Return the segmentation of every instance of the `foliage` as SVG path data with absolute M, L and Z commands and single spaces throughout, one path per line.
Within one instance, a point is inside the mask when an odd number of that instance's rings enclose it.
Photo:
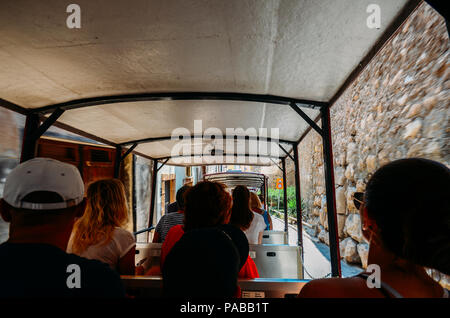
M 284 210 L 284 201 L 283 203 L 284 190 L 268 188 L 268 205 L 273 209 L 278 209 L 278 205 L 280 210 Z M 287 199 L 288 215 L 292 217 L 296 217 L 296 201 L 295 186 L 287 186 Z M 302 210 L 305 210 L 306 206 L 303 200 L 301 200 L 301 206 Z M 279 199 L 279 206 L 278 203 L 278 197 Z

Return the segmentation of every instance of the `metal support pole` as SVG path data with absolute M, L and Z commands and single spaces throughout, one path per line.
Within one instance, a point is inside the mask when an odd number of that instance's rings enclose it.
M 115 162 L 114 167 L 114 178 L 118 178 L 120 173 L 120 169 L 122 156 L 122 147 L 120 146 L 116 146 Z
M 267 211 L 268 211 L 267 201 L 268 195 L 268 177 L 263 178 L 265 179 L 264 181 L 265 187 L 265 191 L 264 196 L 265 206 L 264 206 Z
M 288 233 L 288 212 L 287 199 L 287 195 L 286 168 L 286 160 L 284 157 L 282 160 L 283 184 L 283 190 L 284 194 L 283 198 L 284 214 L 284 219 L 285 225 L 284 229 L 285 233 Z
M 263 180 L 263 183 L 261 189 L 260 187 L 261 192 L 261 195 L 264 195 L 264 202 L 267 200 L 266 199 L 266 195 L 265 197 L 266 190 L 265 192 L 266 187 L 265 180 Z M 266 207 L 265 202 L 264 204 L 264 207 L 267 211 L 267 205 Z
M 326 188 L 327 209 L 329 236 L 330 250 L 332 277 L 341 277 L 340 255 L 337 222 L 334 174 L 331 133 L 330 118 L 330 112 L 328 107 L 323 107 L 321 110 L 321 116 L 323 136 L 323 146 L 324 168 Z
M 37 139 L 35 138 L 35 134 L 39 127 L 39 116 L 36 114 L 29 114 L 26 118 L 25 129 L 24 127 L 23 137 L 21 157 L 20 161 L 21 163 L 31 159 L 35 157 L 36 149 L 36 145 Z
M 300 183 L 299 165 L 298 154 L 298 146 L 294 144 L 293 148 L 294 156 L 295 177 L 296 199 L 297 224 L 298 242 L 298 246 L 301 246 L 302 254 L 303 256 L 303 250 L 302 229 L 302 213 L 301 204 Z
M 133 227 L 133 231 L 136 232 L 137 228 L 137 202 L 136 183 L 136 155 L 132 154 L 132 207 Z
M 152 175 L 151 192 L 151 199 L 148 224 L 149 229 L 153 224 L 154 210 L 155 209 L 156 193 L 157 176 L 158 170 L 158 162 L 157 160 L 153 160 L 153 171 Z

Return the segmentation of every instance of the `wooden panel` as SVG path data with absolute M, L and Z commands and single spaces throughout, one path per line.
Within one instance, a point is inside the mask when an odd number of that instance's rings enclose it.
M 86 184 L 88 184 L 94 181 L 101 179 L 110 178 L 114 178 L 115 149 L 90 146 L 83 146 L 83 177 Z
M 86 189 L 89 183 L 101 179 L 114 177 L 115 149 L 107 148 L 98 146 L 94 146 L 79 144 L 72 142 L 42 138 L 38 142 L 37 156 L 51 158 L 74 165 L 78 168 L 83 178 Z
M 78 144 L 61 141 L 42 138 L 38 140 L 37 156 L 55 159 L 64 162 L 72 164 L 78 167 L 80 163 L 79 148 Z

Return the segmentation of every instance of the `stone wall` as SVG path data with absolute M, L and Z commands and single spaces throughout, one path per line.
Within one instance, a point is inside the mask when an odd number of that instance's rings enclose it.
M 136 182 L 135 186 L 136 208 L 136 231 L 141 230 L 148 227 L 148 223 L 150 207 L 151 195 L 151 181 L 152 165 L 151 161 L 147 159 L 140 156 L 135 156 L 135 176 Z M 148 232 L 146 233 L 142 233 L 137 236 L 137 242 L 147 242 Z
M 361 218 L 352 201 L 352 194 L 356 191 L 363 191 L 370 175 L 379 167 L 393 160 L 408 157 L 424 157 L 450 165 L 450 107 L 450 93 L 449 40 L 444 19 L 426 4 L 422 4 L 408 19 L 399 31 L 375 57 L 355 81 L 344 93 L 331 108 L 331 118 L 336 190 L 336 199 L 341 255 L 347 262 L 367 265 L 368 246 L 361 234 Z M 314 226 L 316 236 L 327 244 L 328 234 L 323 169 L 322 143 L 318 134 L 312 130 L 299 146 L 300 170 L 302 198 L 306 201 L 308 221 Z
M 6 177 L 9 173 L 19 162 L 21 147 L 21 129 L 24 125 L 24 117 L 2 107 L 0 107 L 0 199 L 3 195 L 3 189 Z M 4 222 L 0 216 L 0 244 L 7 240 L 9 236 L 9 223 Z

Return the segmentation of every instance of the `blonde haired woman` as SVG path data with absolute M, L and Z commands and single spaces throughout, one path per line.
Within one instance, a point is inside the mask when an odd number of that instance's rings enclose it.
M 264 230 L 273 230 L 273 226 L 271 217 L 270 216 L 267 211 L 262 208 L 262 204 L 258 196 L 255 192 L 250 192 L 250 207 L 252 211 L 257 213 L 263 216 L 265 224 L 266 224 L 266 229 Z
M 76 254 L 89 259 L 95 259 L 108 264 L 121 275 L 130 275 L 135 273 L 135 240 L 132 234 L 128 231 L 122 228 L 128 221 L 128 211 L 124 187 L 121 181 L 117 179 L 106 179 L 93 182 L 87 189 L 87 204 L 85 212 L 81 218 L 76 221 L 68 247 L 67 252 Z

